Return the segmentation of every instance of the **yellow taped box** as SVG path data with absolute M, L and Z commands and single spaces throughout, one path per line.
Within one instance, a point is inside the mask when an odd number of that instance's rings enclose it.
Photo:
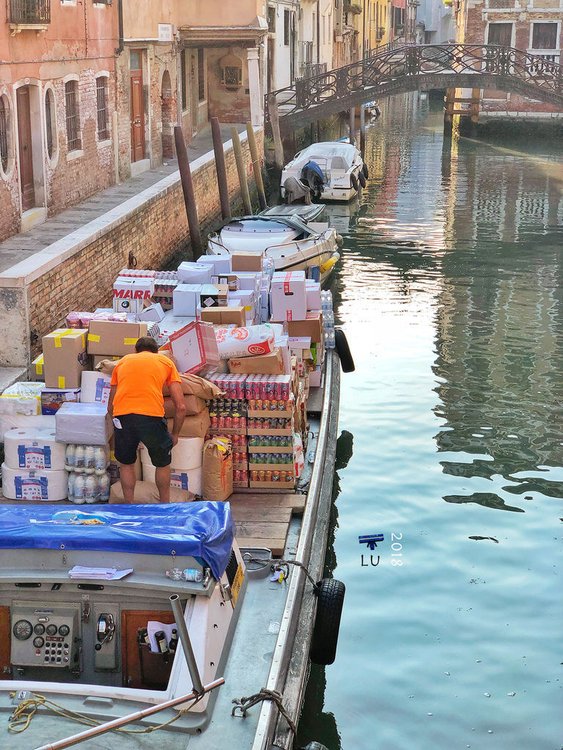
M 96 320 L 92 320 L 89 325 L 88 338 L 88 353 L 94 355 L 104 355 L 123 356 L 135 352 L 135 344 L 139 338 L 147 335 L 147 322 L 123 322 Z
M 45 355 L 41 354 L 33 360 L 31 364 L 31 369 L 32 379 L 38 381 L 44 381 L 44 356 Z
M 65 389 L 80 388 L 82 371 L 87 369 L 88 360 L 86 352 L 86 339 L 88 331 L 84 329 L 69 328 L 65 329 L 61 328 L 43 337 L 42 342 L 44 362 L 44 374 L 46 386 L 50 388 Z

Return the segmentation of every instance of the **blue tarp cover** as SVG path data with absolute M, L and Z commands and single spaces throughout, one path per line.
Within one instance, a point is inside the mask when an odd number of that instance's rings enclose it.
M 94 505 L 63 509 L 52 505 L 0 505 L 0 549 L 55 549 L 108 551 L 112 552 L 163 555 L 194 556 L 210 567 L 215 577 L 220 578 L 229 560 L 234 536 L 234 527 L 229 503 L 217 502 L 193 502 L 188 503 L 157 505 Z

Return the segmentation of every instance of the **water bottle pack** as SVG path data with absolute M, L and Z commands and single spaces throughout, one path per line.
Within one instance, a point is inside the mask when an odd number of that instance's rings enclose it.
M 108 502 L 110 491 L 110 477 L 107 470 L 100 474 L 78 472 L 70 471 L 68 477 L 68 499 L 75 504 L 87 504 Z
M 323 322 L 324 344 L 327 349 L 331 349 L 335 348 L 335 321 L 334 317 L 332 295 L 330 291 L 321 291 L 321 302 L 323 317 Z
M 65 467 L 69 472 L 103 475 L 105 474 L 109 463 L 109 457 L 106 447 L 97 445 L 68 444 L 66 448 L 65 463 Z

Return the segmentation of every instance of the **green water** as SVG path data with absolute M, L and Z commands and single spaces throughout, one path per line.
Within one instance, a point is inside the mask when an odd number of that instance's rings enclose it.
M 381 120 L 369 130 L 366 153 L 371 178 L 358 206 L 331 208 L 347 248 L 333 285 L 337 315 L 356 358 L 356 373 L 343 376 L 333 537 L 327 555 L 327 566 L 347 587 L 336 664 L 312 670 L 296 747 L 314 739 L 334 750 L 450 750 L 468 748 L 494 750 L 559 750 L 563 744 L 563 592 L 561 569 L 563 502 L 563 150 L 548 138 L 504 139 L 488 142 L 465 139 L 443 142 L 441 116 L 415 97 L 388 102 Z M 386 537 L 372 553 L 358 544 L 358 535 L 380 532 Z

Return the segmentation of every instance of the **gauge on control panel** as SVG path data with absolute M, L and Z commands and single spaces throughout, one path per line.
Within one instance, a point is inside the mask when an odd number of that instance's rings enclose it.
M 51 624 L 47 626 L 46 631 L 47 635 L 54 636 L 57 632 L 57 626 L 53 624 Z
M 34 633 L 37 635 L 43 635 L 45 632 L 45 627 L 43 624 L 39 623 L 34 626 Z
M 42 648 L 44 644 L 44 640 L 42 637 L 38 636 L 34 638 L 33 643 L 34 647 L 37 648 Z
M 26 640 L 31 637 L 33 630 L 32 624 L 27 620 L 22 619 L 16 622 L 13 627 L 13 633 L 16 639 L 22 641 Z
M 70 630 L 69 626 L 64 624 L 59 627 L 58 631 L 61 636 L 66 636 L 69 634 Z

